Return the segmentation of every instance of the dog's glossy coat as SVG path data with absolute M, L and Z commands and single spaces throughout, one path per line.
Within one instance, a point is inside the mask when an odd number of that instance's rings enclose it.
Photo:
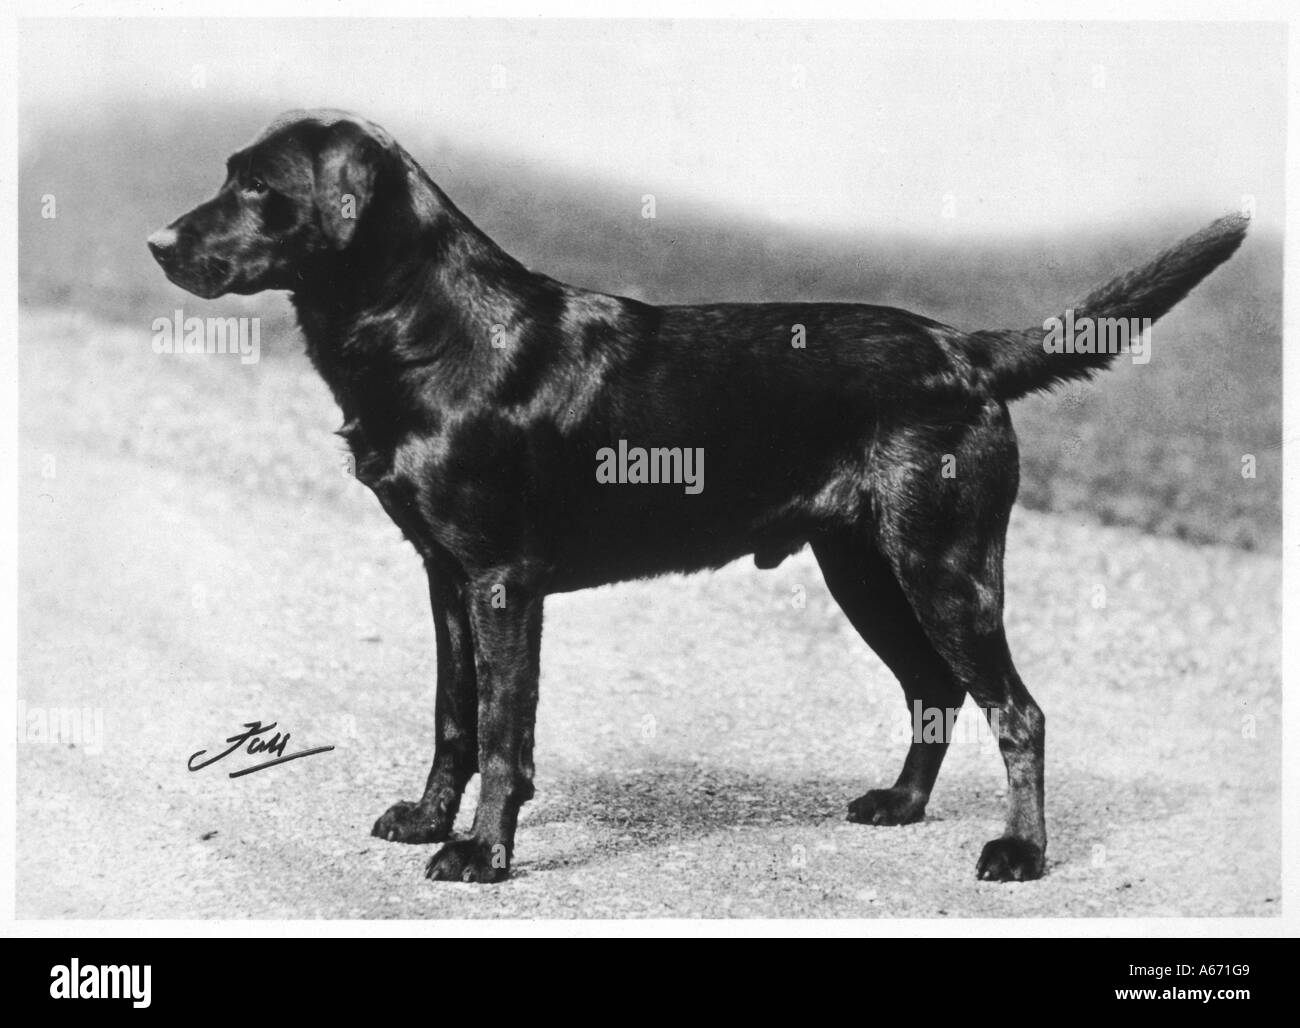
M 765 568 L 810 543 L 831 591 L 856 629 L 899 678 L 909 705 L 954 712 L 969 693 L 990 716 L 1007 769 L 1011 805 L 1005 833 L 983 847 L 976 873 L 993 880 L 1034 879 L 1044 872 L 1043 716 L 1014 669 L 1002 625 L 1004 536 L 1018 484 L 1018 453 L 1006 401 L 1103 368 L 1112 355 L 1046 354 L 1041 330 L 964 333 L 902 310 L 855 304 L 736 304 L 657 306 L 573 288 L 526 269 L 480 233 L 381 128 L 337 111 L 287 113 L 231 159 L 219 194 L 150 238 L 150 247 L 171 280 L 199 296 L 290 290 L 312 359 L 340 405 L 358 474 L 425 560 L 437 640 L 437 747 L 423 796 L 391 807 L 373 827 L 381 838 L 414 843 L 444 842 L 426 868 L 433 879 L 496 881 L 508 874 L 519 806 L 533 795 L 533 740 L 544 595 L 643 576 L 716 567 L 749 553 Z M 1228 216 L 1079 303 L 1077 316 L 1158 318 L 1238 247 L 1247 222 Z M 598 451 L 621 440 L 643 447 L 701 448 L 707 456 L 706 488 L 696 496 L 670 485 L 601 484 L 595 474 Z M 849 819 L 879 826 L 921 819 L 948 743 L 915 740 L 894 787 L 869 791 L 849 805 Z M 463 788 L 475 771 L 483 776 L 479 803 L 470 837 L 449 840 Z

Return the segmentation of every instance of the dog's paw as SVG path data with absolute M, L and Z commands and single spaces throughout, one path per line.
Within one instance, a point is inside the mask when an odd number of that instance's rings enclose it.
M 416 844 L 446 841 L 450 837 L 453 817 L 448 810 L 441 806 L 432 809 L 420 802 L 400 801 L 389 808 L 374 824 L 371 835 L 387 841 Z
M 871 825 L 900 825 L 913 823 L 923 820 L 925 811 L 925 801 L 909 790 L 893 788 L 870 791 L 849 803 L 847 821 Z
M 445 845 L 430 859 L 426 868 L 426 875 L 430 880 L 482 883 L 493 883 L 503 881 L 509 876 L 509 853 L 503 843 L 489 844 L 472 838 L 451 842 Z
M 977 877 L 982 880 L 999 882 L 1035 880 L 1043 876 L 1045 868 L 1045 855 L 1041 846 L 1023 838 L 1008 836 L 992 840 L 985 845 L 977 864 Z

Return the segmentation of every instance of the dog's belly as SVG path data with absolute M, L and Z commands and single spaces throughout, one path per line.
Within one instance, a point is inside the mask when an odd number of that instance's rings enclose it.
M 870 515 L 866 469 L 868 446 L 865 434 L 844 433 L 837 446 L 808 447 L 808 432 L 779 435 L 789 445 L 752 445 L 696 433 L 706 444 L 693 453 L 672 436 L 648 441 L 677 454 L 657 454 L 655 467 L 646 467 L 654 447 L 603 446 L 615 432 L 579 439 L 552 436 L 549 444 L 539 445 L 537 429 L 521 436 L 501 434 L 500 426 L 483 420 L 457 438 L 409 434 L 390 451 L 377 447 L 356 424 L 343 430 L 357 458 L 357 473 L 419 553 L 428 559 L 435 551 L 451 555 L 471 574 L 506 566 L 544 569 L 546 591 L 570 591 L 636 578 L 713 568 L 752 554 L 760 567 L 773 567 L 824 528 L 863 523 Z
M 811 477 L 791 484 L 791 488 L 766 491 L 732 489 L 724 479 L 694 496 L 670 485 L 648 484 L 608 485 L 586 493 L 579 504 L 566 505 L 570 516 L 554 521 L 551 535 L 555 572 L 554 591 L 568 591 L 630 579 L 715 568 L 752 554 L 759 567 L 774 567 L 822 531 L 846 525 L 865 525 L 871 516 L 866 481 L 855 466 L 830 477 Z
M 860 523 L 869 515 L 862 482 L 855 476 L 830 482 L 808 483 L 795 492 L 760 494 L 719 490 L 691 495 L 681 484 L 593 484 L 538 478 L 525 506 L 522 495 L 504 493 L 461 505 L 462 490 L 439 475 L 412 477 L 390 469 L 363 479 L 407 539 L 427 559 L 435 549 L 453 555 L 471 574 L 477 569 L 521 563 L 547 568 L 546 591 L 566 592 L 637 578 L 714 568 L 753 554 L 760 567 L 774 567 L 819 531 L 836 524 Z
M 762 567 L 774 567 L 785 557 L 799 549 L 811 533 L 782 528 L 748 536 L 678 537 L 666 540 L 632 535 L 587 540 L 580 548 L 567 550 L 555 563 L 547 590 L 554 592 L 567 592 L 634 579 L 673 573 L 684 573 L 720 567 L 734 560 L 754 554 Z
M 601 549 L 591 548 L 578 559 L 565 561 L 557 565 L 547 587 L 547 592 L 569 592 L 643 578 L 676 573 L 687 573 L 718 568 L 735 560 L 752 556 L 759 568 L 773 568 L 806 544 L 808 536 L 793 533 L 777 538 L 769 536 L 754 545 L 731 545 L 705 548 L 676 546 L 646 550 L 642 545 L 616 546 Z

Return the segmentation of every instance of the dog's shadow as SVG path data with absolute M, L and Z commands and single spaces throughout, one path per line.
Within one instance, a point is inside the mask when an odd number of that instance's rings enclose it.
M 533 871 L 579 866 L 601 859 L 664 848 L 721 833 L 747 829 L 794 833 L 844 821 L 849 801 L 863 791 L 861 783 L 847 777 L 810 777 L 793 773 L 787 778 L 758 774 L 733 767 L 677 761 L 655 761 L 651 766 L 625 771 L 563 770 L 539 784 L 538 795 L 521 820 L 521 833 L 532 837 L 528 850 L 535 858 L 525 857 L 517 867 L 521 876 Z
M 760 774 L 734 767 L 678 761 L 656 761 L 650 766 L 624 771 L 597 771 L 576 767 L 558 770 L 539 783 L 537 798 L 526 807 L 520 826 L 527 855 L 516 865 L 516 877 L 527 877 L 528 873 L 585 866 L 604 859 L 663 849 L 730 832 L 756 829 L 795 842 L 845 822 L 849 802 L 871 786 L 859 776 L 806 775 L 793 772 L 787 777 Z M 1168 815 L 1185 809 L 1193 800 L 1183 792 L 1152 783 L 1141 789 L 1116 790 L 1113 780 L 1092 774 L 1063 788 L 1058 810 L 1048 812 L 1056 827 L 1053 865 L 1061 866 L 1087 860 L 1116 824 L 1139 824 L 1156 810 Z M 976 781 L 959 779 L 940 786 L 922 824 L 968 822 L 977 840 L 1004 817 L 1005 792 Z M 1108 826 L 1094 825 L 1070 815 L 1075 806 L 1098 794 L 1107 796 Z

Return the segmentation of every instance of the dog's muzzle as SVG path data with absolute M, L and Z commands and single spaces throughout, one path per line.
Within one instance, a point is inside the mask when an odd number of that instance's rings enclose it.
M 170 281 L 182 288 L 202 298 L 209 299 L 219 296 L 225 292 L 231 277 L 231 262 L 223 258 L 208 256 L 193 257 L 183 253 L 178 233 L 170 226 L 158 230 L 148 237 L 146 243 L 152 255 Z

